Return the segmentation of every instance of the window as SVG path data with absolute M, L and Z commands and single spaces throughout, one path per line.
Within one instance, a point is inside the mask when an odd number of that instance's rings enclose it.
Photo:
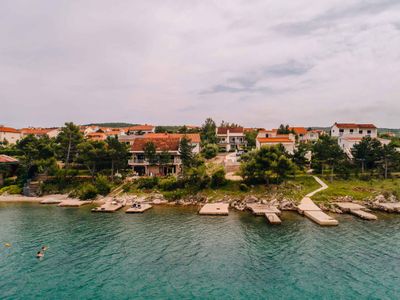
M 354 130 L 355 129 L 351 129 L 349 130 L 350 134 L 353 134 Z
M 359 130 L 359 134 L 363 134 L 363 130 Z
M 367 130 L 367 134 L 371 134 L 371 130 Z
M 344 133 L 344 129 L 339 129 L 340 134 L 341 133 Z

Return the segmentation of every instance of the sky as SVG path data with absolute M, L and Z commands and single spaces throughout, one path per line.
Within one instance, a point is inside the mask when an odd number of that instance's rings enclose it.
M 295 126 L 331 126 L 335 121 L 344 122 L 373 123 L 380 127 L 400 128 L 400 0 L 394 0 L 214 0 L 143 0 L 94 0 L 0 0 L 0 124 L 17 127 L 32 126 L 58 126 L 67 121 L 83 124 L 95 122 L 124 122 L 171 125 L 176 124 L 200 125 L 206 117 L 211 117 L 218 123 L 223 120 L 247 126 L 271 128 L 283 123 Z

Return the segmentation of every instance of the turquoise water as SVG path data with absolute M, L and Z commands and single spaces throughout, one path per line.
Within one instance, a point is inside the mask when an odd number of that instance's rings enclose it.
M 229 217 L 214 217 L 198 216 L 194 208 L 157 207 L 141 215 L 130 215 L 120 212 L 113 214 L 90 214 L 90 208 L 75 209 L 36 205 L 0 204 L 0 299 L 235 299 L 400 299 L 400 216 L 380 215 L 379 222 L 369 222 L 358 220 L 350 216 L 339 216 L 340 226 L 333 228 L 322 228 L 293 213 L 286 213 L 282 226 L 269 226 L 262 217 L 256 218 L 247 213 L 231 212 Z M 35 254 L 44 243 L 50 247 L 43 260 L 36 259 Z M 12 247 L 6 248 L 2 245 L 7 242 L 12 243 Z

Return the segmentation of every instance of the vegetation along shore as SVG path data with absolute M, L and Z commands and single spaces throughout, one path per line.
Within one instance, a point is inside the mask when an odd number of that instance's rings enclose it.
M 400 165 L 399 138 L 392 132 L 378 132 L 373 124 L 335 124 L 328 130 L 280 125 L 278 129 L 245 128 L 237 124 L 224 122 L 218 127 L 210 117 L 200 126 L 161 126 L 122 124 L 128 127 L 108 127 L 95 124 L 80 126 L 67 122 L 64 127 L 45 130 L 32 129 L 19 137 L 14 143 L 2 138 L 0 145 L 0 202 L 38 202 L 50 204 L 59 204 L 64 201 L 84 201 L 97 204 L 117 203 L 127 207 L 137 203 L 158 204 L 202 205 L 215 202 L 224 202 L 239 210 L 249 209 L 254 203 L 282 210 L 297 210 L 305 198 L 310 198 L 319 209 L 332 213 L 348 212 L 341 203 L 353 203 L 359 205 L 365 213 L 370 209 L 391 212 L 400 212 L 399 202 L 400 192 Z M 328 188 L 321 189 L 320 179 Z

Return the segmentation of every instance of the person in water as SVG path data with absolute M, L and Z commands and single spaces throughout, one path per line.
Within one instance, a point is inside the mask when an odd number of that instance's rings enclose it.
M 42 258 L 44 255 L 45 254 L 40 251 L 39 250 L 36 256 L 38 258 Z
M 42 245 L 41 251 L 46 251 L 48 248 L 49 247 L 43 246 Z

